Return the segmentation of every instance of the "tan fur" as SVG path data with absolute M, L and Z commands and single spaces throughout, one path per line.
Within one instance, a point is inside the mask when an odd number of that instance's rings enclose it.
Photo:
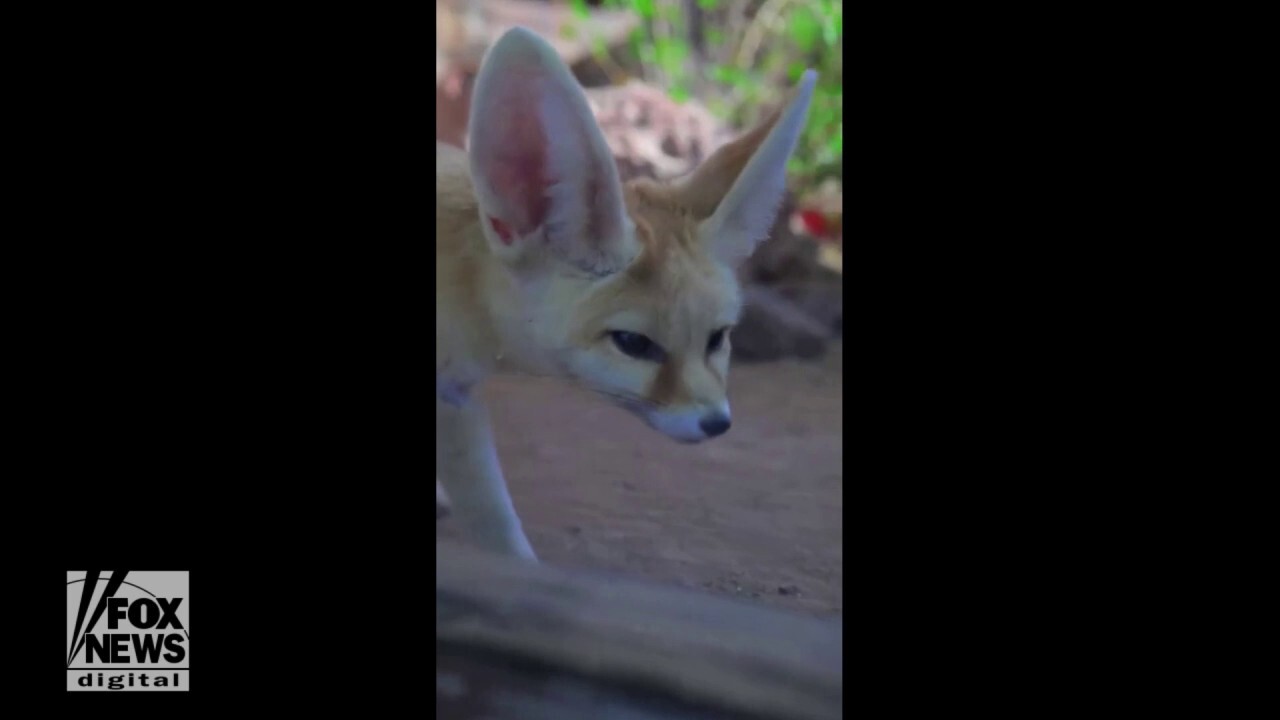
M 704 351 L 709 333 L 734 324 L 740 311 L 740 296 L 733 270 L 715 262 L 697 236 L 698 224 L 703 218 L 682 202 L 679 188 L 640 179 L 624 186 L 627 213 L 634 223 L 642 252 L 617 280 L 560 310 L 573 317 L 571 339 L 581 347 L 606 342 L 604 321 L 622 311 L 645 317 L 641 327 L 627 328 L 645 334 L 668 350 L 669 359 L 654 371 L 646 399 L 661 406 L 690 401 L 697 386 L 710 384 L 715 393 L 724 394 L 728 352 L 721 354 L 722 363 L 706 359 Z M 521 299 L 509 270 L 487 249 L 463 151 L 449 145 L 437 144 L 437 374 L 458 372 L 459 379 L 477 381 L 497 368 L 496 359 L 513 354 L 512 370 L 544 374 L 548 367 L 538 362 L 525 367 L 518 361 L 530 354 L 510 347 L 530 339 L 527 333 L 505 338 L 500 320 L 522 314 Z
M 737 179 L 755 151 L 781 117 L 781 109 L 769 115 L 764 121 L 733 142 L 728 144 L 710 157 L 679 186 L 680 201 L 693 213 L 702 219 L 710 217 L 729 190 L 730 185 Z
M 807 74 L 800 85 L 805 96 L 717 152 L 685 180 L 667 184 L 641 180 L 620 185 L 607 147 L 575 82 L 548 44 L 530 32 L 517 27 L 497 42 L 479 75 L 469 134 L 473 155 L 437 142 L 436 272 L 437 478 L 446 484 L 447 500 L 438 486 L 437 507 L 446 506 L 489 547 L 533 559 L 504 486 L 484 406 L 468 395 L 474 386 L 495 370 L 559 376 L 606 395 L 673 439 L 696 443 L 729 428 L 727 381 L 730 347 L 728 333 L 742 309 L 734 267 L 766 232 L 782 187 L 785 161 L 799 131 L 814 79 Z M 637 351 L 625 334 L 642 335 L 659 348 Z M 708 343 L 720 330 L 725 340 L 716 348 Z
M 461 373 L 458 378 L 478 380 L 492 368 L 491 358 L 495 357 L 500 346 L 488 300 L 488 287 L 498 284 L 502 272 L 486 248 L 479 227 L 478 205 L 472 192 L 465 152 L 452 146 L 437 143 L 436 260 L 437 374 Z

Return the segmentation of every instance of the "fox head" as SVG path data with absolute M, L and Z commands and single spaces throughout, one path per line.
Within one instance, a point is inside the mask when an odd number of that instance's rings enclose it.
M 801 132 L 816 76 L 806 71 L 789 104 L 755 129 L 718 150 L 691 174 L 671 184 L 640 180 L 621 184 L 614 160 L 579 85 L 551 47 L 531 31 L 516 27 L 503 35 L 487 54 L 475 84 L 468 133 L 470 171 L 488 246 L 509 271 L 520 296 L 519 320 L 536 352 L 552 359 L 558 371 L 621 404 L 667 435 L 683 442 L 698 442 L 724 433 L 731 426 L 727 382 L 732 330 L 741 310 L 736 271 L 771 227 L 785 188 L 785 167 Z

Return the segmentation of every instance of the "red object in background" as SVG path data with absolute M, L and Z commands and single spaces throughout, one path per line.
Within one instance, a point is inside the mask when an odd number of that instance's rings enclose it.
M 811 234 L 820 237 L 827 237 L 830 233 L 830 229 L 827 221 L 824 215 L 819 211 L 812 209 L 804 209 L 799 212 L 801 220 L 806 231 Z
M 837 212 L 825 212 L 812 206 L 795 211 L 792 217 L 792 231 L 810 236 L 820 242 L 829 242 L 840 243 L 842 236 L 841 215 Z

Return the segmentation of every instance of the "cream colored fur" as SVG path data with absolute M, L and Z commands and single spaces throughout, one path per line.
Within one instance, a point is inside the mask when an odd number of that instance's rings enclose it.
M 663 433 L 683 442 L 699 442 L 728 428 L 727 376 L 730 346 L 728 336 L 741 308 L 735 269 L 769 231 L 785 185 L 785 165 L 802 130 L 815 76 L 806 72 L 790 102 L 766 122 L 718 151 L 685 180 L 667 185 L 641 180 L 623 184 L 579 86 L 553 50 L 532 32 L 517 27 L 504 35 L 488 53 L 475 84 L 466 151 L 437 144 L 437 372 L 437 478 L 445 486 L 452 514 L 481 546 L 533 560 L 534 556 L 506 490 L 485 410 L 472 391 L 491 372 L 508 371 L 565 377 L 617 402 Z

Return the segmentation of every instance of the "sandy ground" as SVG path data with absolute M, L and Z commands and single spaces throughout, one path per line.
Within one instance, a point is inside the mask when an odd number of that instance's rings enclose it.
M 825 616 L 842 613 L 842 400 L 841 347 L 818 361 L 735 365 L 730 376 L 734 426 L 724 437 L 695 446 L 680 445 L 658 434 L 637 419 L 591 395 L 548 380 L 502 377 L 491 379 L 484 391 L 494 417 L 499 452 L 514 501 L 530 540 L 543 562 L 566 567 L 598 570 L 717 593 Z M 455 535 L 446 518 L 437 526 L 439 535 Z

